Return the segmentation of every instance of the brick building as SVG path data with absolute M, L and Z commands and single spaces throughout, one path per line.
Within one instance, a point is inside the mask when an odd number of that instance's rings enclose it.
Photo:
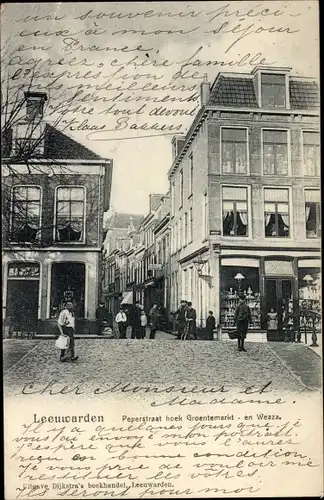
M 12 329 L 21 330 L 27 329 L 43 333 L 56 333 L 56 320 L 65 300 L 72 300 L 75 306 L 78 333 L 94 333 L 95 312 L 101 291 L 101 253 L 103 229 L 103 213 L 109 208 L 112 170 L 112 160 L 102 158 L 44 121 L 43 112 L 46 95 L 42 93 L 25 93 L 26 114 L 4 131 L 2 157 L 3 256 L 3 316 Z
M 320 293 L 320 238 L 321 228 L 319 204 L 320 191 L 319 186 L 320 165 L 319 148 L 319 104 L 318 87 L 314 79 L 293 76 L 289 68 L 254 68 L 251 74 L 219 73 L 212 86 L 205 80 L 201 86 L 201 107 L 186 136 L 173 139 L 173 162 L 169 172 L 171 196 L 171 309 L 175 310 L 182 298 L 192 300 L 200 326 L 204 326 L 208 310 L 212 309 L 225 329 L 233 327 L 233 316 L 239 293 L 245 293 L 252 311 L 254 330 L 266 329 L 268 313 L 272 307 L 278 312 L 279 322 L 288 321 L 299 325 L 301 309 L 318 310 Z
M 132 286 L 135 279 L 134 251 L 135 247 L 139 242 L 139 237 L 137 230 L 143 219 L 143 215 L 119 213 L 115 211 L 109 214 L 105 223 L 105 233 L 103 245 L 103 274 L 102 278 L 103 296 L 107 309 L 116 316 L 124 295 L 127 290 L 132 290 Z

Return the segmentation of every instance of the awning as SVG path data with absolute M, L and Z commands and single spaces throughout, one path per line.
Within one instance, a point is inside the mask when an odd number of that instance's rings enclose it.
M 124 304 L 133 304 L 133 292 L 131 291 L 127 291 L 129 292 L 124 292 L 122 301 L 121 302 L 122 306 Z

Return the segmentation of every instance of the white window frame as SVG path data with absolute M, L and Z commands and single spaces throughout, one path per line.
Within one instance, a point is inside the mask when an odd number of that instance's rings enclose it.
M 184 199 L 184 171 L 182 167 L 179 172 L 179 210 L 183 207 Z
M 268 69 L 269 70 L 263 70 L 259 71 L 258 84 L 258 103 L 260 108 L 265 109 L 272 109 L 270 108 L 263 108 L 262 103 L 262 74 L 283 75 L 285 75 L 285 91 L 286 103 L 285 107 L 279 108 L 273 108 L 277 110 L 284 109 L 290 109 L 290 94 L 289 90 L 290 78 L 289 74 L 283 71 L 272 71 Z
M 320 139 L 320 132 L 317 128 L 317 130 L 311 129 L 301 129 L 301 168 L 302 172 L 301 175 L 307 179 L 311 179 L 313 178 L 320 179 L 320 175 L 318 176 L 312 176 L 306 175 L 306 172 L 304 158 L 304 143 L 303 138 L 304 132 L 307 133 L 317 133 L 319 136 Z M 320 171 L 321 169 L 321 164 L 320 166 Z
M 321 194 L 321 190 L 320 187 L 316 187 L 306 186 L 308 187 L 304 187 L 303 191 L 304 205 L 304 235 L 306 240 L 309 241 L 315 240 L 316 241 L 320 239 L 322 237 L 320 236 L 316 236 L 309 238 L 307 238 L 306 225 L 306 191 L 318 191 L 320 195 Z
M 194 159 L 193 152 L 191 152 L 188 157 L 188 170 L 189 174 L 188 178 L 189 178 L 188 186 L 189 190 L 188 197 L 189 199 L 193 194 L 193 174 L 194 168 L 193 163 Z
M 246 184 L 222 183 L 220 187 L 221 191 L 221 235 L 225 238 L 231 240 L 235 240 L 239 239 L 250 240 L 253 238 L 252 229 L 252 212 L 251 189 L 251 185 Z M 223 187 L 238 188 L 247 188 L 247 197 L 248 223 L 248 235 L 246 236 L 237 235 L 233 236 L 224 235 L 223 230 L 223 191 Z
M 263 226 L 262 239 L 266 241 L 274 242 L 285 241 L 289 241 L 293 239 L 294 232 L 293 213 L 292 187 L 293 186 L 281 186 L 279 187 L 275 185 L 264 185 L 262 191 L 262 206 Z M 268 189 L 288 190 L 288 196 L 289 218 L 289 237 L 282 237 L 278 236 L 274 237 L 265 237 L 265 223 L 264 216 L 265 210 L 264 212 L 265 202 L 265 190 Z
M 250 175 L 250 165 L 249 144 L 249 127 L 245 126 L 235 125 L 229 126 L 231 125 L 228 125 L 224 126 L 220 126 L 220 171 L 221 175 L 225 175 L 245 177 Z M 223 172 L 222 159 L 223 161 L 222 154 L 222 130 L 224 129 L 239 129 L 246 130 L 246 142 L 247 154 L 246 158 L 247 160 L 246 173 L 239 173 L 233 172 L 231 173 Z
M 264 178 L 268 178 L 279 177 L 288 178 L 292 176 L 291 153 L 291 134 L 289 128 L 275 127 L 270 127 L 266 126 L 261 128 L 261 174 Z M 271 174 L 264 174 L 264 153 L 263 132 L 265 131 L 282 131 L 287 132 L 287 152 L 288 170 L 287 175 Z
M 36 243 L 41 241 L 42 237 L 42 229 L 43 216 L 42 218 L 43 212 L 43 189 L 41 185 L 33 184 L 18 184 L 11 187 L 10 200 L 10 206 L 9 229 L 9 233 L 11 233 L 13 222 L 13 213 L 14 203 L 13 199 L 14 189 L 22 187 L 23 188 L 40 188 L 40 209 L 39 226 L 39 230 L 38 235 L 35 242 L 22 242 L 10 241 L 11 244 L 15 244 L 20 245 L 23 243 L 25 245 L 32 245 Z
M 55 243 L 59 243 L 63 245 L 71 245 L 76 246 L 85 244 L 86 240 L 86 231 L 87 209 L 87 191 L 86 186 L 82 185 L 59 185 L 55 187 L 54 204 L 54 213 L 53 236 L 53 240 Z M 57 238 L 56 229 L 57 202 L 57 193 L 59 188 L 82 188 L 84 191 L 84 209 L 83 232 L 83 237 L 81 241 L 59 242 Z

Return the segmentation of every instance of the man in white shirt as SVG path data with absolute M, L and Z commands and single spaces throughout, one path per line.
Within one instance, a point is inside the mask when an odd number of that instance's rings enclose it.
M 126 338 L 127 318 L 126 314 L 121 306 L 120 309 L 116 316 L 115 320 L 118 326 L 119 332 L 119 338 L 124 339 Z
M 75 356 L 75 342 L 74 338 L 75 328 L 75 317 L 73 309 L 73 305 L 72 302 L 67 302 L 64 309 L 61 312 L 58 319 L 58 327 L 60 334 L 69 337 L 69 348 L 71 355 L 71 361 L 75 362 L 78 358 L 78 356 Z M 67 361 L 66 353 L 66 349 L 61 349 L 60 361 L 63 362 Z

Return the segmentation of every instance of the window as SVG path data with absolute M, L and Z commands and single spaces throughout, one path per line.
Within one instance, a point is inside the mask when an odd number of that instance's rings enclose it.
M 315 132 L 303 132 L 303 157 L 304 163 L 305 175 L 310 176 L 320 176 L 320 138 L 319 133 Z
M 263 130 L 263 171 L 265 175 L 288 175 L 288 131 L 270 130 Z
M 222 154 L 222 172 L 226 173 L 247 174 L 247 129 L 231 128 L 221 128 Z
M 56 199 L 56 235 L 57 241 L 64 242 L 78 242 L 83 241 L 84 237 L 85 196 L 85 189 L 82 187 L 62 187 L 57 188 Z
M 187 211 L 184 215 L 184 245 L 187 245 L 188 241 L 188 215 Z
M 179 221 L 179 230 L 178 234 L 179 238 L 178 243 L 178 249 L 181 249 L 182 247 L 182 218 L 180 218 Z
M 222 189 L 223 221 L 223 236 L 248 236 L 248 212 L 247 191 L 247 187 L 238 187 L 224 186 Z
M 204 239 L 208 237 L 208 200 L 207 193 L 206 191 L 203 195 L 202 204 L 202 238 Z
M 183 205 L 183 191 L 184 187 L 183 182 L 183 170 L 180 171 L 179 186 L 179 195 L 180 203 L 179 207 L 181 208 Z
M 191 243 L 193 240 L 193 211 L 192 206 L 189 210 L 189 224 L 188 239 L 188 243 Z
M 175 182 L 172 182 L 171 189 L 171 215 L 173 216 L 175 212 Z
M 285 75 L 273 74 L 261 74 L 261 98 L 262 102 L 261 106 L 267 108 L 286 107 L 286 90 Z
M 264 192 L 264 202 L 265 237 L 289 237 L 290 226 L 289 219 L 289 193 L 288 189 L 270 189 L 266 188 Z
M 193 154 L 190 154 L 189 159 L 189 196 L 191 196 L 193 192 Z
M 12 151 L 12 155 L 24 158 L 29 158 L 39 156 L 43 154 L 44 150 L 44 137 L 43 124 L 39 123 L 29 123 L 27 124 L 23 123 L 17 125 L 14 129 L 13 146 Z
M 12 240 L 18 242 L 35 242 L 39 236 L 40 226 L 40 214 L 41 192 L 40 187 L 34 186 L 14 186 L 12 192 L 12 208 L 11 229 L 11 233 L 10 235 Z
M 306 233 L 306 237 L 308 238 L 321 237 L 321 222 L 320 199 L 320 190 L 305 190 L 305 213 Z

